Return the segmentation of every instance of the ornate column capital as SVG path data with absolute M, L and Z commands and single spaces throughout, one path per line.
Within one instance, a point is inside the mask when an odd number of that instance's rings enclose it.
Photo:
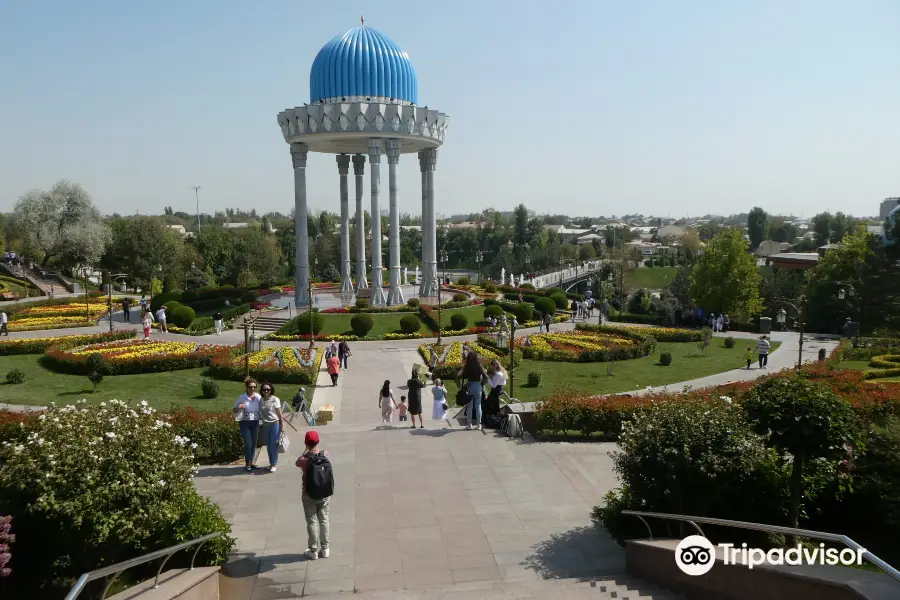
M 309 148 L 307 144 L 303 143 L 290 143 L 290 150 L 294 169 L 301 168 L 306 168 L 307 164 L 307 159 Z
M 421 152 L 420 161 L 425 163 L 421 167 L 423 171 L 425 170 L 434 171 L 436 170 L 437 152 L 437 148 L 431 148 Z
M 336 156 L 336 160 L 338 167 L 339 175 L 344 176 L 348 175 L 351 159 L 350 155 L 344 154 L 340 154 Z
M 399 163 L 399 160 L 401 144 L 400 140 L 394 139 L 388 139 L 386 142 L 386 152 L 388 159 L 388 164 L 391 165 L 391 164 L 395 165 Z
M 354 171 L 354 175 L 360 176 L 364 174 L 364 169 L 366 161 L 365 155 L 359 154 L 355 154 L 352 158 L 353 167 Z
M 369 162 L 373 164 L 380 163 L 384 147 L 382 138 L 374 138 L 369 140 L 368 147 Z

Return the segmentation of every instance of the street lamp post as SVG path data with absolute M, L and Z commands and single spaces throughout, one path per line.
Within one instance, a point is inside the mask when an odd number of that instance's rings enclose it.
M 90 314 L 88 298 L 88 288 L 87 284 L 88 280 L 88 268 L 86 265 L 83 269 L 83 275 L 85 303 L 86 313 L 86 320 L 90 320 Z
M 192 186 L 195 192 L 196 206 L 197 217 L 198 225 L 198 239 L 200 232 L 200 224 L 199 201 L 199 189 L 201 189 L 201 186 Z
M 796 315 L 796 321 L 798 325 L 800 338 L 799 341 L 798 358 L 797 369 L 801 369 L 803 360 L 802 356 L 804 337 L 804 328 L 805 324 L 803 320 L 803 314 L 802 309 L 806 299 L 801 297 L 799 301 L 799 307 L 793 303 L 783 300 L 782 301 L 783 304 L 792 308 Z M 783 307 L 781 308 L 776 315 L 777 322 L 782 325 L 785 325 L 787 314 Z
M 480 285 L 481 266 L 483 259 L 483 252 L 479 249 L 476 253 L 475 259 L 477 267 L 478 275 L 477 281 Z
M 860 342 L 861 324 L 862 311 L 861 311 L 858 303 L 854 299 L 856 295 L 854 286 L 847 282 L 838 282 L 839 287 L 837 295 L 839 301 L 849 297 L 856 305 L 857 312 L 856 335 L 855 346 L 859 346 Z M 846 291 L 843 287 L 846 286 Z
M 510 324 L 509 352 L 510 358 L 509 368 L 510 382 L 510 397 L 514 397 L 515 364 L 515 336 L 517 320 L 513 318 Z
M 123 273 L 115 274 L 111 274 L 108 269 L 106 270 L 108 283 L 108 309 L 109 329 L 111 333 L 113 330 L 113 323 L 112 296 L 111 292 L 113 283 L 127 276 Z
M 437 287 L 438 291 L 438 340 L 438 344 L 442 344 L 442 309 L 441 294 L 442 282 L 440 281 Z M 440 252 L 440 259 L 442 263 L 442 268 L 444 271 L 445 276 L 446 274 L 446 264 L 448 257 L 446 250 L 442 249 Z
M 316 337 L 316 320 L 313 311 L 314 302 L 312 282 L 312 277 L 308 278 L 308 300 L 309 302 L 308 307 L 310 327 L 311 333 L 310 348 L 314 348 Z M 314 257 L 314 273 L 317 272 L 318 257 Z

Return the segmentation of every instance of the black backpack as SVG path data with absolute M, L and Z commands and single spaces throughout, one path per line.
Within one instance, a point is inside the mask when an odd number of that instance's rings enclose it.
M 305 479 L 305 492 L 314 500 L 323 500 L 333 495 L 334 491 L 334 482 L 332 466 L 329 460 L 323 452 L 307 454 L 308 462 Z

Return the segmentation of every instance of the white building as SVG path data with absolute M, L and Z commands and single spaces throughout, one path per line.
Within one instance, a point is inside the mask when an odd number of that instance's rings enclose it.
M 879 218 L 883 220 L 887 218 L 893 209 L 899 205 L 900 205 L 900 197 L 894 197 L 892 198 L 887 198 L 881 202 L 879 212 Z

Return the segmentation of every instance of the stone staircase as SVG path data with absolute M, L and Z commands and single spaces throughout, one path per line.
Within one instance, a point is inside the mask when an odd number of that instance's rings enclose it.
M 276 573 L 281 577 L 269 577 L 264 573 L 260 574 L 250 590 L 247 585 L 235 587 L 227 583 L 228 577 L 220 576 L 220 600 L 291 600 L 299 598 L 312 598 L 316 600 L 335 600 L 352 598 L 356 600 L 408 600 L 417 599 L 442 600 L 686 600 L 685 596 L 664 589 L 626 574 L 613 576 L 607 575 L 589 578 L 537 579 L 529 578 L 500 581 L 480 581 L 427 587 L 367 590 L 363 589 L 343 589 L 339 586 L 326 586 L 324 581 L 313 581 L 290 583 L 289 571 Z
M 277 330 L 288 322 L 288 318 L 273 316 L 265 316 L 264 312 L 262 315 L 255 317 L 250 317 L 251 328 L 258 332 L 272 332 Z
M 58 280 L 42 276 L 40 272 L 27 269 L 23 266 L 18 267 L 0 263 L 0 274 L 26 280 L 39 288 L 45 295 L 50 296 L 51 286 L 54 290 L 55 295 L 61 295 L 68 292 L 65 286 Z

